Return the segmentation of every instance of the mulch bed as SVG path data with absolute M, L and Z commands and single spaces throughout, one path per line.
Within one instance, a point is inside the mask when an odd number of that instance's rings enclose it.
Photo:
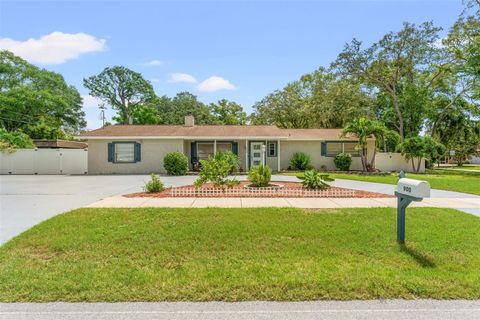
M 253 194 L 244 189 L 244 186 L 250 184 L 248 181 L 241 181 L 239 185 L 233 188 L 240 189 L 236 195 L 219 194 L 211 195 L 205 194 L 200 196 L 198 195 L 182 195 L 182 197 L 201 197 L 205 198 L 212 197 L 218 198 L 219 197 L 258 197 L 265 198 L 263 197 L 280 198 L 304 198 L 306 196 L 296 195 L 287 195 L 283 194 L 275 195 L 270 192 L 262 194 L 261 191 L 257 193 Z M 341 198 L 391 198 L 395 196 L 391 195 L 386 194 L 356 190 L 334 187 L 330 187 L 328 190 L 333 192 L 338 191 L 336 196 L 330 196 L 328 197 Z M 157 198 L 176 197 L 172 195 L 172 188 L 165 188 L 163 192 L 153 193 L 141 192 L 123 195 L 125 197 L 129 198 L 138 197 L 146 197 Z M 277 184 L 282 185 L 284 189 L 290 189 L 303 190 L 302 184 L 298 182 L 270 182 L 273 184 Z M 175 188 L 179 189 L 187 189 L 194 188 L 193 184 Z M 213 184 L 205 184 L 200 188 L 209 189 L 213 189 Z M 349 191 L 350 196 L 342 196 L 342 191 Z M 245 190 L 244 194 L 241 192 Z

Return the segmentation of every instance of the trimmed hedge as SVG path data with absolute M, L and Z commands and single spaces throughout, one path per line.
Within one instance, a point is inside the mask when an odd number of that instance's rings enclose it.
M 341 171 L 349 171 L 352 163 L 352 157 L 350 154 L 346 153 L 338 153 L 334 158 L 334 163 L 337 169 Z
M 179 152 L 171 152 L 173 153 L 168 153 L 164 158 L 164 167 L 168 174 L 171 175 L 177 176 L 181 175 L 185 175 L 188 170 L 188 159 L 183 153 Z

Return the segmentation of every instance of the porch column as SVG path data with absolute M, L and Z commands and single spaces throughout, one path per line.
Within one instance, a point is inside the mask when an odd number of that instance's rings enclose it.
M 278 172 L 282 171 L 281 170 L 281 166 L 280 151 L 280 140 L 277 140 L 277 160 Z
M 214 155 L 216 155 L 217 151 L 217 142 L 218 141 L 214 140 Z
M 249 164 L 248 162 L 249 156 L 248 158 L 249 153 L 248 140 L 245 140 L 245 171 L 248 171 Z

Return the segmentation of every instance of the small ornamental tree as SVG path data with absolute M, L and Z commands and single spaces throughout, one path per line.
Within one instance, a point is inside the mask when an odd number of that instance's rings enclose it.
M 349 171 L 352 161 L 352 157 L 350 154 L 346 153 L 338 153 L 334 158 L 334 163 L 337 169 L 341 171 Z
M 346 125 L 342 132 L 342 136 L 344 137 L 349 134 L 354 135 L 358 140 L 357 147 L 360 151 L 361 160 L 364 171 L 374 171 L 374 167 L 376 154 L 376 148 L 375 148 L 371 158 L 370 163 L 367 158 L 367 154 L 366 150 L 368 145 L 368 138 L 374 138 L 378 141 L 382 138 L 386 130 L 385 125 L 378 121 L 365 118 L 361 117 L 361 118 L 356 119 Z
M 188 159 L 183 153 L 179 152 L 171 152 L 173 153 L 168 153 L 164 158 L 164 167 L 168 174 L 171 175 L 177 176 L 181 175 L 185 175 L 188 169 Z
M 199 178 L 194 182 L 196 187 L 199 187 L 206 183 L 211 182 L 215 188 L 219 188 L 232 187 L 239 184 L 239 181 L 234 178 L 230 179 L 228 178 L 230 173 L 238 169 L 238 160 L 233 164 L 231 152 L 222 153 L 220 152 L 210 157 L 206 160 L 200 160 Z
M 404 157 L 408 160 L 412 160 L 412 167 L 414 172 L 419 172 L 422 158 L 424 158 L 428 161 L 435 161 L 442 155 L 445 150 L 443 146 L 431 137 L 417 137 L 419 136 L 407 138 L 401 145 L 401 152 Z

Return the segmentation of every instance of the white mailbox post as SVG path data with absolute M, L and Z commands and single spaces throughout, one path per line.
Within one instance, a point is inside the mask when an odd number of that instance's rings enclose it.
M 397 198 L 397 241 L 403 244 L 405 241 L 405 215 L 406 207 L 413 201 L 420 201 L 426 197 L 430 197 L 430 186 L 428 182 L 424 181 L 405 178 L 405 173 L 401 170 L 399 177 L 400 178 L 398 182 L 397 187 L 395 194 Z

